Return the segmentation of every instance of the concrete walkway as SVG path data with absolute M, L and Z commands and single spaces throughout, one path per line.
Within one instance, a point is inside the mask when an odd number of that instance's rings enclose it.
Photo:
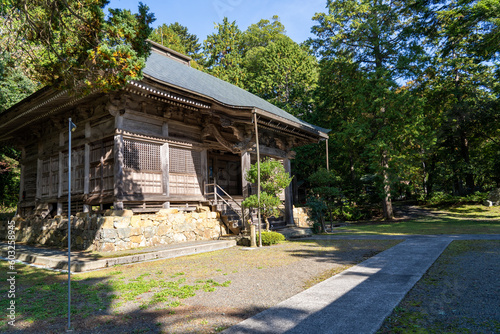
M 106 254 L 106 258 L 100 258 L 89 252 L 81 251 L 71 251 L 71 272 L 80 272 L 101 269 L 121 264 L 127 264 L 189 255 L 218 250 L 236 246 L 236 240 L 211 240 L 207 241 L 188 242 L 179 244 L 159 246 L 145 249 L 110 252 Z M 67 250 L 32 246 L 16 244 L 15 255 L 16 260 L 50 269 L 68 270 L 68 261 Z M 4 241 L 0 245 L 0 256 L 4 258 L 8 258 L 8 246 Z
M 454 240 L 500 240 L 500 235 L 462 235 L 450 236 L 444 235 L 422 236 L 333 236 L 319 236 L 312 239 L 407 239 L 401 243 L 385 251 L 282 302 L 275 306 L 224 331 L 225 334 L 244 333 L 285 333 L 310 334 L 330 333 L 355 334 L 374 333 L 379 329 L 385 319 L 446 248 Z

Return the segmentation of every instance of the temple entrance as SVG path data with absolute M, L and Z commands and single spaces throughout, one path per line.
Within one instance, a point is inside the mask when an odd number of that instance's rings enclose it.
M 208 167 L 209 183 L 215 183 L 225 190 L 230 196 L 242 196 L 242 186 L 241 163 L 241 157 L 232 153 L 215 151 L 208 151 Z

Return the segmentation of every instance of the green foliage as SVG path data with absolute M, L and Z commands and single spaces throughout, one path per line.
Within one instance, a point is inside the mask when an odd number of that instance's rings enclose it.
M 154 16 L 148 12 L 148 7 L 140 3 L 137 15 L 127 10 L 109 9 L 110 15 L 106 18 L 103 10 L 108 2 L 103 0 L 59 1 L 51 3 L 41 0 L 13 0 L 8 6 L 2 7 L 3 13 L 11 21 L 17 23 L 5 26 L 13 36 L 19 36 L 23 42 L 19 43 L 16 37 L 9 41 L 8 48 L 14 48 L 13 44 L 20 46 L 32 65 L 34 78 L 43 84 L 85 93 L 95 90 L 107 91 L 123 87 L 130 80 L 140 79 L 146 58 L 151 50 L 146 40 L 151 32 L 150 24 L 154 21 Z
M 267 246 L 268 246 L 281 243 L 281 242 L 285 241 L 285 236 L 282 234 L 277 232 L 271 231 L 262 231 L 262 245 Z M 256 237 L 256 241 L 258 244 L 259 237 L 259 233 L 257 233 Z
M 0 207 L 12 207 L 16 205 L 18 201 L 19 193 L 20 171 L 18 160 L 20 157 L 20 152 L 11 147 L 3 145 L 0 148 Z
M 449 205 L 476 204 L 482 204 L 488 197 L 488 192 L 477 192 L 464 196 L 455 196 L 441 191 L 433 192 L 431 196 L 427 198 L 421 198 L 422 202 L 428 205 L 438 206 Z
M 311 209 L 311 218 L 313 221 L 313 229 L 314 233 L 321 233 L 326 231 L 324 220 L 327 212 L 328 208 L 324 200 L 313 196 L 308 198 L 306 205 Z
M 257 194 L 249 195 L 242 203 L 242 205 L 247 208 L 259 208 L 260 206 L 260 211 L 263 218 L 267 219 L 267 218 L 275 216 L 279 216 L 279 212 L 278 208 L 281 203 L 280 198 L 274 195 L 265 192 L 261 192 L 260 199 L 260 203 L 259 203 Z
M 149 38 L 153 41 L 163 45 L 176 51 L 189 56 L 195 61 L 200 61 L 202 56 L 200 52 L 201 48 L 198 38 L 195 34 L 190 34 L 187 27 L 183 26 L 177 22 L 168 25 L 164 24 L 153 30 L 153 31 Z
M 235 21 L 229 22 L 225 16 L 223 22 L 215 25 L 216 32 L 208 35 L 203 46 L 205 58 L 206 71 L 211 74 L 221 79 L 243 88 L 245 77 L 245 72 L 241 65 L 242 59 L 242 33 Z
M 250 25 L 247 29 L 243 34 L 242 39 L 243 48 L 244 48 L 246 52 L 258 47 L 266 47 L 269 43 L 274 42 L 282 38 L 285 34 L 285 28 L 283 24 L 279 21 L 279 17 L 275 15 L 271 18 L 272 21 L 265 19 L 260 20 L 258 23 Z
M 280 161 L 267 158 L 260 163 L 260 177 L 261 187 L 262 191 L 270 195 L 276 196 L 285 188 L 289 185 L 292 179 L 285 170 L 282 163 Z M 247 181 L 253 183 L 257 183 L 258 175 L 258 167 L 257 162 L 250 167 L 247 173 L 246 178 Z
M 281 203 L 279 197 L 279 193 L 290 184 L 292 178 L 286 172 L 281 162 L 268 158 L 260 163 L 260 180 L 261 188 L 260 201 L 259 203 L 258 195 L 254 194 L 246 198 L 242 203 L 243 206 L 249 208 L 260 208 L 261 215 L 266 219 L 266 228 L 269 229 L 269 223 L 267 218 L 279 215 L 278 207 Z M 249 169 L 245 177 L 248 182 L 257 183 L 258 179 L 258 166 L 256 162 Z
M 246 82 L 245 87 L 251 92 L 263 98 L 277 106 L 295 115 L 300 115 L 310 111 L 312 102 L 312 93 L 314 90 L 317 79 L 317 62 L 315 58 L 288 37 L 283 35 L 279 37 L 275 37 L 273 41 L 268 42 L 266 46 L 260 46 L 247 50 L 243 63 L 247 73 Z
M 153 41 L 169 48 L 183 54 L 187 54 L 186 46 L 181 39 L 177 32 L 172 29 L 169 25 L 164 24 L 159 27 L 153 30 L 153 31 L 149 38 Z

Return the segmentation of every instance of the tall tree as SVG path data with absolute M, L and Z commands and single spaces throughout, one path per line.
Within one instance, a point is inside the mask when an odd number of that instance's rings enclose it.
M 265 47 L 271 42 L 275 42 L 285 36 L 286 31 L 284 25 L 280 21 L 278 16 L 274 15 L 271 19 L 272 21 L 265 19 L 260 20 L 258 23 L 250 25 L 247 29 L 243 34 L 242 39 L 242 43 L 245 50 L 250 50 L 257 47 Z
M 201 49 L 201 45 L 197 36 L 188 32 L 188 28 L 182 25 L 177 22 L 174 23 L 169 25 L 170 29 L 172 29 L 179 37 L 181 41 L 185 47 L 187 54 L 194 60 L 198 62 L 202 59 Z
M 442 1 L 420 7 L 416 6 L 420 19 L 418 26 L 426 38 L 427 47 L 433 51 L 431 65 L 427 68 L 425 77 L 422 81 L 430 100 L 439 111 L 435 118 L 440 120 L 440 130 L 438 134 L 438 152 L 448 160 L 447 167 L 443 166 L 441 182 L 446 188 L 463 196 L 477 189 L 477 182 L 484 173 L 497 174 L 493 171 L 486 172 L 484 168 L 488 165 L 475 150 L 482 150 L 486 140 L 497 141 L 499 126 L 493 120 L 498 119 L 498 95 L 495 77 L 495 67 L 490 61 L 498 56 L 499 29 L 497 17 L 491 12 L 500 7 L 498 1 L 482 1 Z
M 335 61 L 339 59 L 358 64 L 368 85 L 363 85 L 361 93 L 364 97 L 364 104 L 357 106 L 363 108 L 363 122 L 354 123 L 360 138 L 368 137 L 365 155 L 371 162 L 371 168 L 379 176 L 381 196 L 385 218 L 389 219 L 393 217 L 391 194 L 391 185 L 396 179 L 391 173 L 391 154 L 396 154 L 400 129 L 411 124 L 409 115 L 404 115 L 403 111 L 410 111 L 404 107 L 402 91 L 398 91 L 397 80 L 409 76 L 415 68 L 416 54 L 422 50 L 409 33 L 410 17 L 404 2 L 399 0 L 359 0 L 335 1 L 327 0 L 327 6 L 330 12 L 317 14 L 314 19 L 319 23 L 311 29 L 318 37 L 310 42 L 324 59 Z
M 149 38 L 153 41 L 158 43 L 183 54 L 187 54 L 186 46 L 181 39 L 177 32 L 172 29 L 169 25 L 164 24 L 154 29 Z
M 229 82 L 240 87 L 244 87 L 245 72 L 241 65 L 243 55 L 241 42 L 242 34 L 235 21 L 231 22 L 225 17 L 222 23 L 215 25 L 216 32 L 210 34 L 204 42 L 204 51 L 206 71 L 211 74 L 221 79 Z
M 42 0 L 2 0 L 1 14 L 13 21 L 20 22 L 19 28 L 11 32 L 14 34 L 13 43 L 20 43 L 29 60 L 33 64 L 35 79 L 45 85 L 51 85 L 85 93 L 97 89 L 105 91 L 121 87 L 130 80 L 140 78 L 147 57 L 150 51 L 149 45 L 145 42 L 151 31 L 150 25 L 155 17 L 148 12 L 148 7 L 140 3 L 138 13 L 133 15 L 129 10 L 109 9 L 110 15 L 106 19 L 103 9 L 108 4 L 107 0 L 50 1 Z
M 243 65 L 246 70 L 247 74 L 245 87 L 253 93 L 267 100 L 277 106 L 297 116 L 302 116 L 310 112 L 312 108 L 312 96 L 317 80 L 318 69 L 315 57 L 288 37 L 284 35 L 268 43 L 264 46 L 257 46 L 247 51 L 243 61 Z

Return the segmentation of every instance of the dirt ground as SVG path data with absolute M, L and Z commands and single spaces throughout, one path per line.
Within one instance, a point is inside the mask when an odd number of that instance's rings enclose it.
M 116 301 L 102 309 L 97 309 L 87 316 L 76 314 L 72 315 L 73 333 L 216 333 L 264 310 L 345 269 L 397 244 L 400 240 L 329 240 L 321 240 L 308 242 L 289 242 L 281 245 L 252 250 L 237 247 L 217 252 L 117 267 L 99 274 L 100 283 L 119 278 L 111 270 L 118 271 L 129 280 L 148 274 L 147 279 L 161 279 L 165 277 L 172 277 L 181 271 L 189 284 L 197 280 L 210 278 L 220 283 L 231 281 L 227 286 L 219 286 L 213 292 L 197 291 L 195 296 L 180 300 L 181 305 L 176 307 L 161 304 L 141 307 L 142 301 L 147 300 L 152 293 L 146 293 L 131 301 L 123 302 L 116 308 Z M 66 317 L 31 322 L 19 320 L 16 327 L 23 333 L 60 333 L 65 331 Z

